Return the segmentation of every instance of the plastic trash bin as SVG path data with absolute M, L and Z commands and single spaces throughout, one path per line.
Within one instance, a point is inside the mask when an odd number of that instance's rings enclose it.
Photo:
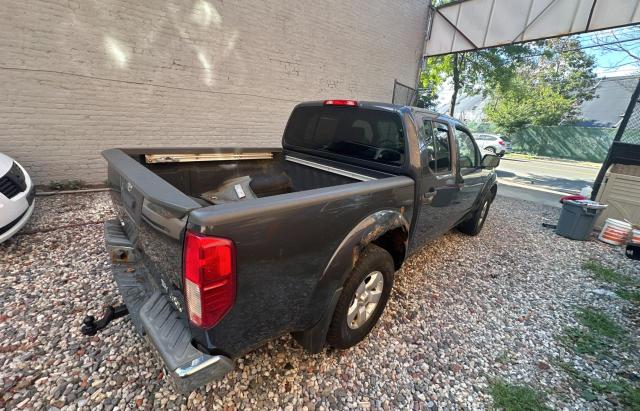
M 564 200 L 562 210 L 556 229 L 556 233 L 561 236 L 576 240 L 587 240 L 593 230 L 597 218 L 600 213 L 606 206 L 590 200 Z

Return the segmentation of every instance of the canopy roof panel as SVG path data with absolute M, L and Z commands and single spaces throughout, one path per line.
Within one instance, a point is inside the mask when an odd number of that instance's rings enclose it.
M 432 10 L 429 28 L 424 55 L 433 56 L 492 47 L 509 44 L 618 27 L 640 23 L 640 0 L 466 0 L 448 4 Z

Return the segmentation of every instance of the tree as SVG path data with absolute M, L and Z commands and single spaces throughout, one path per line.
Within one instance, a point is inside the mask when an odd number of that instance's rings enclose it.
M 582 103 L 593 98 L 595 93 L 596 76 L 594 72 L 595 64 L 594 59 L 581 50 L 577 40 L 566 38 L 541 41 L 532 44 L 532 54 L 518 66 L 517 73 L 509 84 L 496 87 L 491 93 L 491 101 L 485 108 L 486 118 L 505 131 L 512 132 L 527 125 L 557 125 L 563 122 L 570 122 L 577 118 Z
M 424 108 L 435 109 L 437 98 L 438 100 L 438 91 L 446 79 L 451 76 L 451 64 L 452 56 L 450 55 L 428 59 L 425 69 L 420 73 L 420 81 L 418 89 L 418 99 L 417 106 Z
M 450 115 L 453 116 L 459 93 L 462 89 L 469 94 L 481 93 L 486 95 L 491 90 L 497 87 L 506 87 L 516 73 L 516 69 L 524 56 L 530 53 L 530 45 L 523 44 L 519 45 L 512 45 L 478 51 L 457 53 L 452 55 L 429 57 L 426 62 L 426 69 L 421 77 L 421 90 L 435 90 L 449 77 L 452 81 L 453 93 L 451 98 Z M 435 95 L 435 91 L 430 97 Z
M 563 96 L 574 100 L 574 104 L 564 117 L 563 121 L 570 121 L 575 119 L 583 102 L 593 99 L 595 95 L 595 86 L 597 82 L 597 77 L 595 73 L 595 59 L 580 48 L 580 42 L 574 38 L 562 38 L 542 41 L 537 43 L 536 49 L 540 51 L 539 56 L 533 56 L 532 60 L 523 67 L 523 73 L 533 79 L 534 83 L 547 84 L 555 91 Z
M 492 96 L 490 102 L 485 108 L 485 113 L 487 120 L 494 124 L 498 129 L 510 134 L 527 125 L 541 125 L 546 126 L 558 124 L 572 107 L 575 100 L 562 95 L 547 84 L 539 84 L 535 85 L 525 77 L 521 75 L 512 81 L 509 87 L 497 89 Z

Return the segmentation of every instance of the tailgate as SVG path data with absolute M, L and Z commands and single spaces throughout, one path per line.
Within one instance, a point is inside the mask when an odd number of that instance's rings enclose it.
M 119 149 L 111 149 L 102 153 L 108 164 L 108 179 L 114 208 L 127 238 L 122 240 L 131 244 L 134 251 L 129 258 L 133 258 L 144 264 L 155 279 L 163 292 L 167 294 L 176 305 L 182 304 L 182 247 L 187 218 L 190 211 L 202 206 L 155 174 L 131 156 Z M 112 255 L 112 259 L 117 260 L 119 255 Z

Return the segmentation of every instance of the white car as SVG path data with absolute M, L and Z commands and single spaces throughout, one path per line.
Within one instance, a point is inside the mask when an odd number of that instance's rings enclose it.
M 12 236 L 24 226 L 32 214 L 35 206 L 35 192 L 33 183 L 25 169 L 11 158 L 1 153 L 0 154 L 0 244 Z
M 504 138 L 499 135 L 483 133 L 479 133 L 474 135 L 475 139 L 480 149 L 486 150 L 498 155 L 502 157 L 506 153 L 511 153 L 511 143 L 506 141 Z

